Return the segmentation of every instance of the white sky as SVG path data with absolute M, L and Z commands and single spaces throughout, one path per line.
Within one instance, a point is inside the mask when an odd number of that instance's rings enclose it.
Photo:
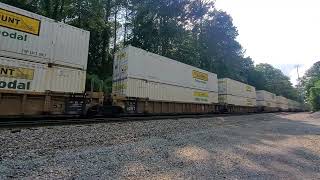
M 296 85 L 297 72 L 294 66 L 300 64 L 300 72 L 301 75 L 316 62 L 320 60 L 320 0 L 216 0 L 216 7 L 225 11 L 232 16 L 235 25 L 238 28 L 239 34 L 238 40 L 246 50 L 246 55 L 251 56 L 256 63 L 269 63 L 282 70 L 287 75 L 291 77 L 291 81 Z

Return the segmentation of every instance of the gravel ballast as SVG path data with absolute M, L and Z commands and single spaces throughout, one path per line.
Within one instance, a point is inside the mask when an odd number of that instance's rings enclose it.
M 83 125 L 40 127 L 21 129 L 0 129 L 0 179 L 320 179 L 320 114 L 300 113 L 278 113 L 276 114 L 259 114 L 243 116 L 223 117 L 191 119 L 176 119 L 111 123 Z

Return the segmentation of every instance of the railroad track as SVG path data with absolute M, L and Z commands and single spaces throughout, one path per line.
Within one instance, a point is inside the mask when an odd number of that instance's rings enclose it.
M 55 119 L 20 119 L 9 119 L 1 120 L 0 118 L 0 128 L 22 128 L 45 126 L 71 125 L 91 124 L 104 123 L 120 122 L 137 121 L 148 121 L 153 120 L 172 119 L 195 118 L 218 117 L 238 116 L 241 115 L 253 115 L 256 113 L 249 114 L 245 114 L 241 113 L 243 114 L 216 114 L 194 115 L 176 115 L 148 116 L 128 116 L 124 115 L 124 116 L 108 118 L 102 117 L 88 119 L 84 118 L 77 118 Z

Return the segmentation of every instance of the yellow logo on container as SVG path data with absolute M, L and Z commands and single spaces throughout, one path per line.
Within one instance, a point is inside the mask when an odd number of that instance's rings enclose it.
M 193 96 L 198 97 L 204 97 L 208 98 L 209 97 L 209 93 L 207 92 L 195 92 L 194 91 Z
M 39 36 L 40 32 L 40 27 L 41 21 L 33 18 L 29 17 L 13 12 L 6 10 L 0 8 L 0 26 L 15 30 L 31 34 Z
M 194 70 L 193 69 L 192 74 L 193 78 L 198 79 L 204 81 L 208 81 L 208 74 L 204 73 Z
M 248 85 L 246 87 L 246 91 L 251 92 L 252 92 L 252 87 Z
M 118 83 L 120 84 L 113 84 L 113 90 L 117 91 L 122 90 L 128 89 L 127 88 L 127 84 L 123 83 Z
M 117 54 L 117 60 L 122 60 L 127 59 L 127 53 L 125 52 L 121 52 Z
M 15 78 L 20 79 L 33 80 L 34 76 L 34 70 L 32 69 L 21 68 L 15 67 L 11 67 L 1 66 L 0 64 L 0 77 Z

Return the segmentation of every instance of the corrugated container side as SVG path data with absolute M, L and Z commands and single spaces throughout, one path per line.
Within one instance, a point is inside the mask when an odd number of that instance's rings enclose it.
M 251 107 L 252 106 L 256 106 L 256 94 L 255 87 L 246 84 L 227 78 L 222 78 L 224 79 L 219 79 L 219 103 L 226 104 L 236 105 L 239 106 L 247 106 Z
M 277 102 L 276 97 L 276 95 L 267 91 L 256 91 L 257 99 L 257 100 L 262 101 L 264 101 Z
M 86 75 L 86 71 L 62 67 L 53 66 L 52 68 L 48 68 L 47 74 L 48 72 L 48 76 L 52 80 L 47 83 L 46 90 L 48 90 L 58 92 L 82 93 L 85 92 Z
M 201 103 L 205 104 L 218 103 L 218 98 L 217 75 L 161 56 L 130 46 L 116 53 L 116 57 L 114 62 L 113 79 L 113 94 L 121 96 L 141 98 L 149 98 L 150 100 L 163 101 L 185 102 L 192 103 Z
M 61 23 L 57 23 L 55 24 L 57 35 L 56 40 L 54 44 L 54 50 L 55 50 L 54 54 L 53 63 L 58 64 L 64 65 L 72 67 L 77 67 L 86 70 L 87 66 L 88 55 L 89 47 L 89 42 L 90 36 L 89 32 Z
M 19 92 L 29 91 L 32 92 L 45 92 L 46 85 L 50 80 L 47 73 L 47 67 L 43 64 L 34 63 L 6 58 L 0 57 L 0 90 L 9 90 Z
M 85 91 L 85 87 L 86 71 L 79 70 L 62 67 L 54 66 L 49 69 L 48 65 L 43 64 L 24 61 L 0 57 L 0 90 L 8 90 L 18 92 L 34 92 L 43 93 L 46 91 L 51 91 L 69 93 L 82 93 Z
M 127 48 L 128 56 L 128 77 L 132 78 L 141 79 L 157 82 L 165 84 L 174 85 L 189 88 L 193 88 L 200 89 L 208 91 L 218 92 L 218 84 L 217 75 L 201 69 L 187 65 L 177 61 L 155 54 L 146 51 L 135 47 L 130 46 Z
M 242 83 L 238 81 L 233 80 L 228 78 L 222 78 L 224 79 L 219 79 L 219 94 L 226 95 L 230 95 L 242 97 L 252 98 L 256 98 L 256 94 L 255 87 L 251 86 L 247 84 Z
M 263 91 L 263 90 L 261 91 L 256 91 L 257 97 L 257 106 L 262 107 L 270 107 L 275 108 L 273 107 L 278 107 L 277 102 L 276 95 L 267 91 Z
M 147 98 L 151 100 L 155 100 L 175 102 L 201 103 L 206 104 L 218 103 L 218 93 L 214 92 L 202 91 L 201 90 L 188 88 L 160 83 L 136 79 L 128 78 L 128 85 L 126 90 L 126 94 L 128 97 Z
M 277 100 L 278 108 L 285 110 L 288 110 L 289 108 L 288 99 L 286 99 L 286 98 L 281 96 L 277 96 L 276 98 Z
M 46 64 L 49 63 L 54 63 L 79 69 L 86 70 L 87 64 L 89 41 L 90 32 L 61 23 L 56 22 L 53 20 L 30 12 L 1 3 L 0 4 L 0 13 L 6 17 L 17 19 L 15 24 L 12 24 L 2 21 L 0 25 L 0 56 L 23 60 Z M 27 23 L 21 25 L 21 22 Z
M 278 104 L 276 102 L 268 101 L 263 101 L 257 100 L 257 106 L 262 107 L 275 107 L 273 108 L 278 107 Z
M 232 105 L 241 106 L 249 107 L 253 107 L 257 105 L 256 103 L 256 99 L 254 98 L 249 98 L 236 96 L 230 95 L 220 95 L 219 93 L 219 103 Z

